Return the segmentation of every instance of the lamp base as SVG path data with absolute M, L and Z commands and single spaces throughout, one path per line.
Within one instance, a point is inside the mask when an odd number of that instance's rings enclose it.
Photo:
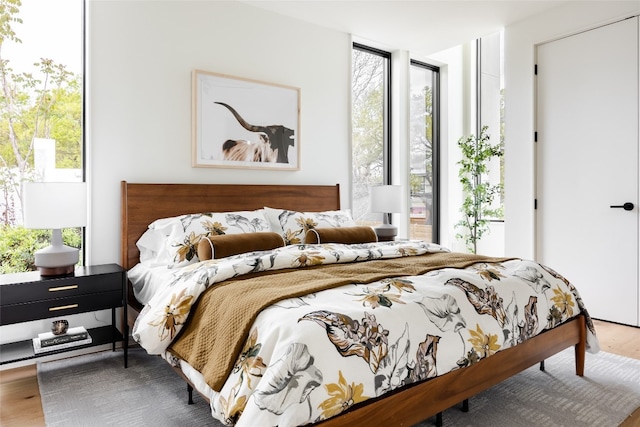
M 57 242 L 57 239 L 53 239 L 52 245 L 35 252 L 35 265 L 40 272 L 41 276 L 52 276 L 72 274 L 79 259 L 79 249 L 70 247 Z M 54 236 L 56 230 L 54 230 Z
M 374 226 L 374 230 L 378 238 L 378 241 L 394 241 L 397 234 L 397 227 L 390 224 L 382 224 L 375 227 Z
M 39 272 L 41 276 L 63 276 L 70 275 L 74 274 L 75 270 L 75 264 L 73 265 L 58 267 L 37 267 Z

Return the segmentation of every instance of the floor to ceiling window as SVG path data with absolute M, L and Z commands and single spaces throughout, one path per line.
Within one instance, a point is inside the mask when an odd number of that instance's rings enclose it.
M 503 53 L 503 32 L 497 32 L 476 40 L 476 55 L 478 59 L 476 72 L 478 77 L 477 90 L 477 121 L 476 135 L 480 134 L 481 126 L 487 126 L 491 144 L 504 147 L 504 104 Z M 490 208 L 496 215 L 489 220 L 502 222 L 504 218 L 503 206 L 504 198 L 504 156 L 490 160 L 489 173 L 483 179 L 500 189 L 498 197 L 495 197 Z
M 389 143 L 390 139 L 389 130 L 389 101 L 390 61 L 391 57 L 390 53 L 360 45 L 354 44 L 352 52 L 352 159 L 352 213 L 355 220 L 363 224 L 367 223 L 374 224 L 382 221 L 381 215 L 369 213 L 369 188 L 375 185 L 388 184 L 390 174 Z
M 400 207 L 403 216 L 400 222 L 406 225 L 407 233 L 399 237 L 435 242 L 439 241 L 438 206 L 439 80 L 439 68 L 422 62 L 412 60 L 405 64 L 393 65 L 404 67 L 397 75 L 408 75 L 410 80 L 408 94 L 391 94 L 391 53 L 357 44 L 353 45 L 352 109 L 352 160 L 353 180 L 352 208 L 355 220 L 361 224 L 376 225 L 382 221 L 381 213 L 371 213 L 369 207 L 369 190 L 372 185 L 408 183 L 408 212 Z M 409 127 L 406 133 L 409 138 L 392 137 L 390 124 L 392 115 L 400 118 L 396 123 L 408 123 Z M 409 100 L 409 113 L 391 110 L 391 97 Z M 391 153 L 399 152 L 390 144 L 399 144 L 409 152 L 408 164 L 400 164 L 400 159 L 393 159 Z M 401 177 L 406 172 L 409 178 Z M 397 182 L 391 182 L 391 175 Z M 408 113 L 409 117 L 399 117 Z M 392 168 L 397 168 L 393 174 Z
M 437 112 L 438 110 L 439 68 L 428 64 L 416 61 L 411 61 L 410 72 L 410 155 L 409 175 L 410 195 L 410 215 L 409 238 L 433 242 L 438 241 L 438 226 L 436 205 L 438 193 L 437 179 L 438 179 L 437 145 L 439 133 Z
M 22 227 L 22 183 L 31 181 L 40 182 L 84 182 L 83 111 L 83 98 L 84 0 L 0 0 L 0 83 L 2 87 L 0 124 L 0 274 L 34 269 L 33 254 L 35 250 L 48 245 L 51 230 L 31 230 Z M 68 245 L 78 247 L 83 243 L 81 229 L 63 229 L 63 240 Z

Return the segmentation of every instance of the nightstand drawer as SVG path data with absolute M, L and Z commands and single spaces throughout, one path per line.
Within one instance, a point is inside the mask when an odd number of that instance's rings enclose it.
M 91 276 L 67 277 L 58 279 L 44 280 L 7 285 L 0 287 L 0 303 L 3 307 L 7 305 L 59 298 L 72 297 L 97 293 L 114 290 L 121 292 L 123 288 L 122 281 L 114 278 L 119 276 L 122 277 L 122 273 L 114 273 Z
M 37 319 L 42 319 L 67 316 L 68 315 L 110 308 L 123 305 L 123 297 L 122 288 L 114 291 L 96 293 L 65 298 L 56 298 L 28 303 L 8 304 L 3 303 L 0 313 L 0 317 L 2 325 L 12 324 Z

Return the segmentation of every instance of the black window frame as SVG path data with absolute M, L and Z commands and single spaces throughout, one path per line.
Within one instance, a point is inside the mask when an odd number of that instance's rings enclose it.
M 440 139 L 440 132 L 441 128 L 440 123 L 440 94 L 441 90 L 440 83 L 440 67 L 420 61 L 414 59 L 410 59 L 410 66 L 428 69 L 433 72 L 433 77 L 432 86 L 434 89 L 432 93 L 432 115 L 433 113 L 432 124 L 433 127 L 432 134 L 433 139 L 432 144 L 432 202 L 433 206 L 432 219 L 432 239 L 433 243 L 440 243 Z
M 81 68 L 82 72 L 81 99 L 81 156 L 82 178 L 82 182 L 87 182 L 86 135 L 86 98 L 87 88 L 86 84 L 87 80 L 87 20 L 87 4 L 88 0 L 81 0 L 81 21 L 82 30 L 81 35 L 82 39 L 81 44 Z M 87 265 L 86 234 L 86 226 L 81 228 L 81 259 L 83 265 Z M 90 199 L 86 201 L 90 204 Z
M 392 76 L 391 65 L 391 52 L 386 51 L 361 44 L 354 42 L 352 48 L 371 54 L 379 56 L 386 59 L 385 82 L 386 87 L 385 94 L 385 98 L 383 104 L 383 182 L 384 185 L 392 184 L 392 165 L 391 142 L 392 129 L 391 122 L 391 116 L 392 112 L 391 103 L 392 92 L 391 87 Z

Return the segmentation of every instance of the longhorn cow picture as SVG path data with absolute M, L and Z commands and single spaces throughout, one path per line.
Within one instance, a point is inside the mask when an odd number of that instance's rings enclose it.
M 214 167 L 259 168 L 282 170 L 299 170 L 299 155 L 300 145 L 298 135 L 299 113 L 299 89 L 295 88 L 242 79 L 196 70 L 193 75 L 193 135 L 192 166 L 197 167 Z
M 294 146 L 294 131 L 282 125 L 257 126 L 248 124 L 232 107 L 225 103 L 219 102 L 215 103 L 225 107 L 230 111 L 244 129 L 258 134 L 259 142 L 254 142 L 243 140 L 234 140 L 230 139 L 225 141 L 222 148 L 224 158 L 228 160 L 263 162 L 289 163 L 288 156 L 289 147 Z

